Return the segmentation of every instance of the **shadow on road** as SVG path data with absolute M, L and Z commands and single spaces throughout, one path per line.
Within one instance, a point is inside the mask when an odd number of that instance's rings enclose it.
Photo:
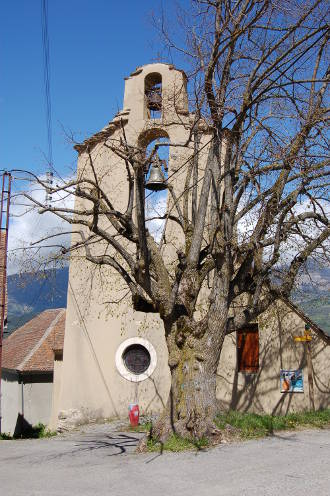
M 74 442 L 74 446 L 70 449 L 64 449 L 61 453 L 57 453 L 48 457 L 54 459 L 61 458 L 67 456 L 73 456 L 85 452 L 92 452 L 98 450 L 105 450 L 104 456 L 116 456 L 128 453 L 133 453 L 140 439 L 140 436 L 121 433 L 110 435 L 102 435 L 98 440 L 97 436 L 90 436 L 77 440 L 70 440 L 71 443 Z
M 91 451 L 102 449 L 107 449 L 115 452 L 108 453 L 107 456 L 115 456 L 123 454 L 129 452 L 133 452 L 136 447 L 138 443 L 140 438 L 136 436 L 124 434 L 119 434 L 115 435 L 110 435 L 102 436 L 102 439 L 89 439 L 78 441 L 76 445 L 77 448 L 71 452 L 72 454 L 76 452 Z
M 284 434 L 282 435 L 278 433 L 274 433 L 269 437 L 272 438 L 276 438 L 276 439 L 288 442 L 297 442 L 299 441 L 294 433 L 290 433 L 291 435 L 289 436 Z

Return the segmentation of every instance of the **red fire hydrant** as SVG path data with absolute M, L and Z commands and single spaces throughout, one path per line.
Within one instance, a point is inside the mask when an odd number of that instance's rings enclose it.
M 139 422 L 139 408 L 138 404 L 130 404 L 129 407 L 129 418 L 131 426 L 134 427 L 138 426 Z

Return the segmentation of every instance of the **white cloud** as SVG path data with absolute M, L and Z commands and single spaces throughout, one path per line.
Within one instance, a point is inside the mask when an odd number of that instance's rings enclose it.
M 321 231 L 321 225 L 316 225 L 314 220 L 306 220 L 300 223 L 300 236 L 296 233 L 292 233 L 286 241 L 282 243 L 280 250 L 280 260 L 278 261 L 278 265 L 286 264 L 290 262 L 297 253 L 301 251 L 306 244 L 306 240 L 303 239 L 302 235 L 307 236 L 312 239 L 318 236 Z M 238 223 L 238 234 L 241 242 L 248 242 L 252 235 L 257 222 L 260 216 L 260 206 L 251 209 Z M 296 216 L 302 213 L 308 212 L 312 212 L 315 207 L 306 197 L 304 200 L 296 204 L 291 212 Z M 324 201 L 320 201 L 318 206 L 316 206 L 317 212 L 324 216 L 329 216 L 330 212 L 328 203 Z M 273 254 L 272 246 L 268 246 L 264 251 L 264 258 L 267 259 Z M 249 200 L 248 196 L 242 200 L 242 209 Z M 329 240 L 322 245 L 329 248 Z M 291 213 L 287 217 L 286 221 L 289 221 Z M 275 227 L 271 230 L 275 234 Z M 267 236 L 272 236 L 270 231 Z
M 168 193 L 166 189 L 165 191 L 154 193 L 147 197 L 146 202 L 146 225 L 156 242 L 160 241 L 163 231 L 165 227 L 165 220 L 157 218 L 165 215 L 167 207 L 167 201 Z
M 56 257 L 60 250 L 60 245 L 68 246 L 70 242 L 70 234 L 60 234 L 71 231 L 71 225 L 50 212 L 40 213 L 40 207 L 33 204 L 30 200 L 23 196 L 24 192 L 41 204 L 45 204 L 45 191 L 37 182 L 31 182 L 25 189 L 15 190 L 16 182 L 13 189 L 10 213 L 8 248 L 8 274 L 32 270 L 40 265 L 45 266 Z M 167 191 L 150 194 L 146 201 L 146 218 L 153 218 L 145 223 L 156 241 L 160 241 L 165 224 L 164 220 L 154 218 L 165 215 L 167 206 Z M 53 195 L 51 205 L 64 208 L 73 208 L 74 200 L 74 194 L 68 195 L 62 192 Z M 43 240 L 40 246 L 31 248 L 31 244 Z M 48 239 L 44 239 L 56 234 L 58 236 Z M 65 178 L 66 183 L 70 178 Z M 18 186 L 22 186 L 19 181 Z
M 61 219 L 52 213 L 48 212 L 41 214 L 39 212 L 40 208 L 32 203 L 30 200 L 23 196 L 24 192 L 42 204 L 45 204 L 45 190 L 35 182 L 29 184 L 25 190 L 15 190 L 15 180 L 14 178 L 10 215 L 8 246 L 8 274 L 28 270 L 37 264 L 44 263 L 53 256 L 55 252 L 59 252 L 59 248 L 48 246 L 51 245 L 63 245 L 67 246 L 70 242 L 70 234 L 57 236 L 41 243 L 42 248 L 35 248 L 31 249 L 31 244 L 36 242 L 51 235 L 63 233 L 71 230 L 70 224 Z M 73 208 L 74 196 L 62 193 L 53 194 L 52 205 L 67 208 Z

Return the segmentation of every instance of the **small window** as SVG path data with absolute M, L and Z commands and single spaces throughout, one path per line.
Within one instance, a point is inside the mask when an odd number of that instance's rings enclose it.
M 237 355 L 238 371 L 248 373 L 257 373 L 259 369 L 259 338 L 258 325 L 254 324 L 250 326 L 237 332 Z
M 150 354 L 148 350 L 143 346 L 139 344 L 134 344 L 127 347 L 124 351 L 122 358 L 125 365 L 128 370 L 133 373 L 137 375 L 142 374 L 149 368 L 151 360 Z

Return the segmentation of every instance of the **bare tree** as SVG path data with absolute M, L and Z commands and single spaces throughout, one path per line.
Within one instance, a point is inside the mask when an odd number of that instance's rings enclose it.
M 71 182 L 50 187 L 39 178 L 35 178 L 41 185 L 49 188 L 51 193 L 68 192 L 76 197 L 75 206 L 70 209 L 44 205 L 31 195 L 27 197 L 44 212 L 52 212 L 72 225 L 80 238 L 63 251 L 85 250 L 85 257 L 93 264 L 110 266 L 125 281 L 135 310 L 158 313 L 164 324 L 172 382 L 166 409 L 154 429 L 154 434 L 164 440 L 173 430 L 184 437 L 199 438 L 215 434 L 214 418 L 216 411 L 216 373 L 225 336 L 253 321 L 277 299 L 289 297 L 300 269 L 314 253 L 325 257 L 330 230 L 327 213 L 329 176 L 328 143 L 325 132 L 328 119 L 325 97 L 330 73 L 325 61 L 329 29 L 326 19 L 327 4 L 323 1 L 195 0 L 190 9 L 179 18 L 187 36 L 185 46 L 176 43 L 161 25 L 162 33 L 170 50 L 175 51 L 189 64 L 191 106 L 194 116 L 186 146 L 191 152 L 184 168 L 186 180 L 184 194 L 177 198 L 171 188 L 171 174 L 168 181 L 171 206 L 163 217 L 178 224 L 183 242 L 178 250 L 175 272 L 171 271 L 163 255 L 164 233 L 161 241 L 155 239 L 146 227 L 145 194 L 145 172 L 151 162 L 144 149 L 128 143 L 123 125 L 120 143 L 104 137 L 104 145 L 122 159 L 127 172 L 128 204 L 122 211 L 115 208 L 115 200 L 102 186 L 90 149 L 84 173 Z M 208 158 L 203 174 L 198 173 L 198 159 L 201 152 L 197 138 L 204 128 L 209 131 Z M 207 282 L 209 288 L 201 314 L 197 312 L 198 302 Z M 103 242 L 109 248 L 105 254 L 95 253 L 94 247 Z M 157 153 L 157 144 L 150 156 Z

